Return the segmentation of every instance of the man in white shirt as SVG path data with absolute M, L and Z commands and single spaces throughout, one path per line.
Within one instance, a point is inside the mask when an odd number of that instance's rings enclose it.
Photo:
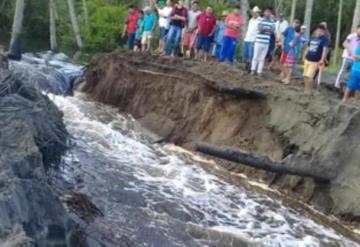
M 192 2 L 191 10 L 188 11 L 188 20 L 187 25 L 184 30 L 183 41 L 182 40 L 183 49 L 183 53 L 187 58 L 191 58 L 191 54 L 192 52 L 196 53 L 194 49 L 196 41 L 198 24 L 197 22 L 197 18 L 201 13 L 201 12 L 198 7 L 199 3 L 199 2 L 195 0 L 195 1 Z
M 278 42 L 281 42 L 281 39 L 282 35 L 289 26 L 289 25 L 288 21 L 284 19 L 284 14 L 280 13 L 276 22 L 275 27 L 276 34 L 276 38 Z
M 164 47 L 164 42 L 167 34 L 169 30 L 171 18 L 170 17 L 172 10 L 173 10 L 171 0 L 167 0 L 166 2 L 166 6 L 162 7 L 164 8 L 159 7 L 156 3 L 156 0 L 153 0 L 153 3 L 159 15 L 159 23 L 160 33 L 159 46 L 157 50 L 158 52 L 162 52 Z
M 258 31 L 259 20 L 260 18 L 260 13 L 261 11 L 258 6 L 255 6 L 252 10 L 251 15 L 252 13 L 252 17 L 249 21 L 249 23 L 246 35 L 244 40 L 244 44 L 243 61 L 245 62 L 246 70 L 250 72 L 251 70 L 251 64 L 253 56 L 254 50 L 254 45 Z

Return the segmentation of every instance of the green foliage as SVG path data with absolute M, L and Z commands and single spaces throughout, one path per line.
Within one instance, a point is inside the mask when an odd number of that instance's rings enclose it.
M 78 14 L 77 19 L 78 19 L 81 33 L 84 43 L 84 48 L 86 52 L 91 52 L 110 51 L 116 48 L 119 42 L 127 12 L 127 5 L 120 1 L 98 0 L 86 0 L 89 18 L 89 24 L 87 27 L 85 20 L 85 16 L 83 6 L 81 1 L 77 1 L 76 10 Z M 61 11 L 66 13 L 66 18 L 62 17 L 58 26 L 58 36 L 61 50 L 70 51 L 76 50 L 76 44 L 69 16 L 67 13 L 67 7 L 65 4 L 65 9 L 61 10 Z
M 120 38 L 123 27 L 124 19 L 126 18 L 127 10 L 125 6 L 118 6 L 110 5 L 98 7 L 94 5 L 88 8 L 92 11 L 90 11 L 89 15 L 89 28 L 84 24 L 81 26 L 85 27 L 82 32 L 84 37 L 85 48 L 90 51 L 109 51 L 115 49 Z

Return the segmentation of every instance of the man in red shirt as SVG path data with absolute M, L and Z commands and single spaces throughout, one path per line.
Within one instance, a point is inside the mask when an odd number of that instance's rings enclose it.
M 138 12 L 135 8 L 135 7 L 131 5 L 128 9 L 128 15 L 125 22 L 123 33 L 123 39 L 126 35 L 128 39 L 128 41 L 127 42 L 129 50 L 133 50 L 135 41 L 135 35 L 137 27 L 137 22 L 139 18 L 139 16 Z
M 200 58 L 203 55 L 204 62 L 205 60 L 206 62 L 209 54 L 210 48 L 210 47 L 216 27 L 216 19 L 214 15 L 213 14 L 213 10 L 209 5 L 203 13 L 202 13 L 197 17 L 198 27 L 197 42 L 196 47 L 197 51 L 196 54 L 196 58 Z

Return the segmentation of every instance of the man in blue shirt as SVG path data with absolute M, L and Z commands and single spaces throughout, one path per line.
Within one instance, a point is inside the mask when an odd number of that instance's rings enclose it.
M 258 33 L 256 37 L 254 48 L 254 54 L 252 62 L 251 70 L 251 74 L 253 75 L 257 72 L 258 75 L 262 75 L 264 65 L 266 56 L 269 49 L 271 34 L 275 33 L 275 23 L 269 18 L 272 14 L 272 10 L 271 8 L 267 8 L 264 12 L 264 17 L 259 21 L 258 28 Z
M 282 72 L 280 76 L 282 81 L 286 84 L 290 83 L 289 82 L 288 74 L 292 72 L 289 71 L 289 66 L 286 65 L 288 55 L 289 55 L 290 51 L 294 52 L 293 56 L 295 56 L 295 51 L 294 47 L 300 42 L 293 42 L 296 36 L 296 29 L 300 29 L 301 24 L 299 20 L 295 19 L 297 20 L 294 20 L 293 24 L 287 28 L 285 30 L 282 34 L 282 36 L 280 39 L 282 43 L 282 53 L 281 58 Z
M 346 103 L 347 102 L 351 92 L 355 91 L 356 93 L 356 97 L 359 98 L 360 86 L 360 41 L 358 41 L 358 44 L 356 49 L 355 52 L 352 57 L 353 59 L 353 64 L 351 69 L 351 73 L 344 95 L 342 102 L 342 103 Z
M 305 53 L 304 64 L 304 72 L 303 74 L 304 78 L 305 90 L 305 94 L 311 94 L 314 86 L 314 76 L 316 71 L 320 68 L 324 67 L 330 43 L 329 39 L 325 35 L 325 29 L 323 26 L 319 25 L 316 29 L 313 36 L 311 38 Z
M 223 38 L 225 30 L 225 18 L 228 16 L 229 12 L 227 11 L 223 11 L 222 13 L 222 17 L 223 19 L 218 21 L 215 32 L 214 37 L 214 43 L 215 43 L 213 48 L 212 55 L 214 57 L 217 59 L 220 59 L 220 53 L 222 49 Z
M 152 11 L 150 7 L 145 7 L 144 12 L 145 13 L 143 21 L 144 21 L 144 27 L 143 31 L 141 44 L 142 46 L 142 50 L 143 52 L 148 51 L 150 51 L 151 45 L 151 41 L 154 29 L 155 29 L 157 21 L 157 17 Z

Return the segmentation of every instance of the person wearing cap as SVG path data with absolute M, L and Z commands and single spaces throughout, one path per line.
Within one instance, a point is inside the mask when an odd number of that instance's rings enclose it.
M 244 41 L 244 46 L 243 59 L 245 63 L 246 70 L 250 72 L 251 72 L 251 63 L 253 56 L 254 49 L 254 45 L 258 31 L 258 27 L 259 23 L 261 9 L 257 6 L 256 6 L 252 9 L 251 13 L 252 17 L 249 21 L 248 27 Z
M 172 4 L 171 0 L 167 0 L 166 3 L 166 5 L 162 7 L 157 5 L 156 0 L 152 0 L 155 7 L 157 11 L 159 16 L 159 20 L 160 36 L 159 43 L 157 51 L 160 52 L 163 50 L 164 46 L 165 38 L 169 30 L 170 24 L 170 17 L 173 7 L 172 9 Z
M 188 16 L 188 12 L 186 8 L 184 6 L 184 1 L 182 0 L 178 0 L 176 5 L 173 9 L 170 15 L 170 20 L 171 18 L 169 31 L 166 37 L 166 40 L 164 48 L 164 55 L 170 55 L 171 53 L 171 47 L 173 50 L 172 54 L 173 56 L 178 55 L 179 47 L 181 39 L 182 31 L 185 26 L 187 23 Z
M 141 43 L 143 52 L 148 51 L 150 51 L 151 46 L 151 42 L 153 34 L 153 32 L 155 29 L 157 21 L 157 16 L 153 12 L 151 8 L 151 7 L 148 6 L 144 8 L 144 31 L 143 31 Z
M 349 34 L 343 44 L 344 50 L 342 58 L 343 58 L 342 64 L 337 76 L 335 84 L 335 87 L 340 88 L 340 85 L 342 77 L 344 73 L 347 69 L 351 68 L 353 61 L 354 61 L 353 54 L 355 54 L 355 51 L 360 42 L 360 25 L 358 25 L 357 28 L 356 32 Z
M 187 58 L 190 58 L 192 54 L 196 56 L 195 51 L 195 47 L 197 35 L 197 27 L 198 29 L 197 17 L 202 13 L 199 9 L 198 4 L 199 6 L 199 1 L 193 1 L 191 7 L 191 8 L 188 12 L 188 20 L 184 30 L 184 34 L 182 42 L 183 49 L 182 50 L 184 54 Z
M 135 35 L 137 27 L 137 22 L 139 18 L 139 16 L 138 12 L 135 8 L 134 6 L 130 5 L 128 9 L 128 14 L 125 23 L 123 31 L 122 36 L 124 39 L 127 35 L 127 42 L 128 48 L 129 50 L 133 50 L 135 41 Z
M 317 70 L 321 67 L 325 65 L 326 58 L 328 51 L 330 43 L 329 39 L 325 36 L 326 30 L 323 26 L 319 25 L 316 29 L 313 36 L 311 38 L 306 49 L 304 60 L 304 74 L 303 72 L 304 80 L 304 87 L 305 85 L 304 94 L 311 94 L 314 86 L 314 76 Z
M 265 59 L 269 49 L 271 36 L 275 31 L 275 24 L 271 19 L 272 12 L 272 8 L 269 7 L 265 9 L 263 18 L 259 21 L 258 29 L 258 33 L 255 41 L 254 50 L 254 54 L 252 62 L 251 70 L 251 74 L 253 75 L 257 74 L 261 76 L 262 75 L 265 62 Z
M 229 13 L 229 12 L 225 10 L 225 11 L 222 12 L 222 19 L 218 21 L 217 22 L 217 23 L 214 36 L 214 46 L 212 52 L 212 56 L 218 59 L 220 59 L 220 53 L 222 49 L 223 38 L 225 30 L 225 20 Z
M 240 13 L 241 9 L 241 7 L 237 5 L 233 10 L 232 13 L 227 16 L 225 20 L 225 30 L 223 40 L 223 45 L 219 60 L 221 62 L 225 62 L 226 59 L 232 65 L 234 62 L 236 48 L 242 27 L 244 23 L 244 19 Z

